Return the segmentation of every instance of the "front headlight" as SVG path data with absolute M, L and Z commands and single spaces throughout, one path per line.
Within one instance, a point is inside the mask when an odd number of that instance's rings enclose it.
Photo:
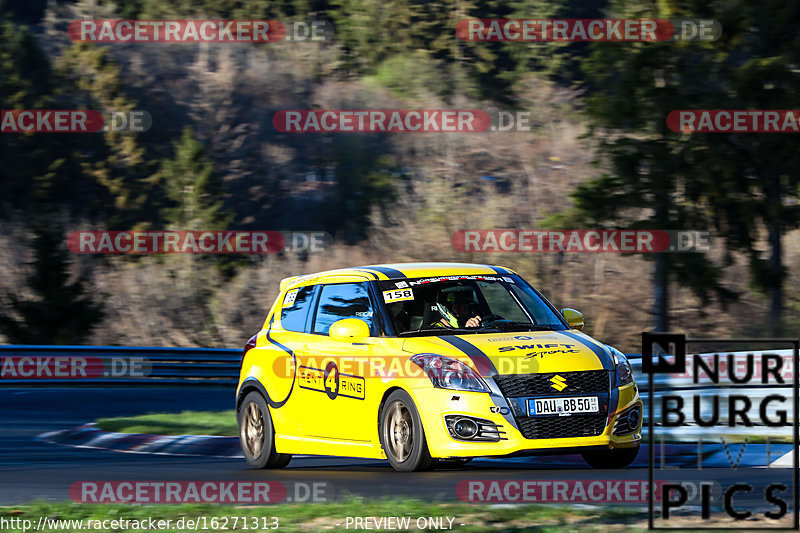
M 606 348 L 615 365 L 615 378 L 616 388 L 632 382 L 633 380 L 633 375 L 631 366 L 626 356 L 621 352 L 612 346 L 606 345 Z
M 619 387 L 627 384 L 633 382 L 633 375 L 631 366 L 627 358 L 620 353 L 617 357 L 618 362 L 616 366 L 616 386 Z
M 434 354 L 416 354 L 409 359 L 422 368 L 435 387 L 444 389 L 479 392 L 490 392 L 489 388 L 478 374 L 472 368 L 457 360 Z

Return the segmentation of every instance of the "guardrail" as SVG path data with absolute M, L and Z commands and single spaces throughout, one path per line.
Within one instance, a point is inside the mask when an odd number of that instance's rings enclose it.
M 127 385 L 148 386 L 218 386 L 233 387 L 237 384 L 242 350 L 236 349 L 88 346 L 0 345 L 0 387 L 45 386 L 123 386 Z M 727 423 L 727 398 L 733 394 L 745 395 L 753 401 L 748 413 L 753 420 L 759 420 L 759 404 L 767 395 L 780 394 L 791 400 L 793 393 L 790 380 L 784 385 L 737 385 L 721 374 L 719 385 L 697 384 L 687 375 L 658 374 L 654 379 L 656 398 L 669 391 L 680 393 L 692 390 L 701 396 L 701 412 L 705 417 L 710 411 L 713 401 L 721 401 L 719 424 L 712 428 L 686 425 L 678 428 L 660 428 L 658 433 L 668 435 L 671 440 L 708 440 L 712 435 L 716 441 L 720 435 L 737 436 L 785 437 L 790 435 L 794 420 L 792 408 L 787 408 L 787 427 L 758 426 L 751 428 L 734 428 L 726 432 L 719 425 Z M 649 404 L 648 397 L 647 376 L 641 373 L 641 354 L 628 354 L 645 408 L 644 417 Z M 683 408 L 687 420 L 692 419 L 693 402 L 686 402 Z M 791 358 L 792 350 L 774 350 L 769 353 Z M 656 401 L 654 415 L 656 422 L 661 418 L 660 402 Z M 777 406 L 772 404 L 766 413 L 771 417 L 775 417 Z M 762 352 L 734 352 L 734 359 L 740 358 L 746 353 Z

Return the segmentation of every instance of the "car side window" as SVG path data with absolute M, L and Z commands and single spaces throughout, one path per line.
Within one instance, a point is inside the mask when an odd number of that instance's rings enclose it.
M 367 323 L 372 331 L 373 319 L 373 312 L 366 283 L 343 283 L 322 286 L 313 327 L 313 333 L 328 335 L 329 327 L 336 321 L 347 318 L 358 318 Z
M 308 286 L 297 289 L 288 291 L 284 297 L 281 313 L 281 324 L 284 330 L 297 332 L 304 332 L 307 318 L 311 306 L 314 286 Z

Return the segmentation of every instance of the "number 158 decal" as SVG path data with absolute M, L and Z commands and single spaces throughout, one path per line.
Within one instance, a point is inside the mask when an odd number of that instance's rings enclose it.
M 409 288 L 405 289 L 400 289 L 388 290 L 383 292 L 384 302 L 389 303 L 399 301 L 410 300 L 414 300 L 413 290 Z

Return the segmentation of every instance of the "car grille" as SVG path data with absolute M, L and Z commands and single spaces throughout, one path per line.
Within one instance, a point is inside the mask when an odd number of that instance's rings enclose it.
M 516 420 L 523 437 L 527 439 L 556 438 L 584 437 L 597 436 L 603 433 L 607 420 L 607 415 L 595 415 L 575 415 L 567 417 L 525 418 L 517 418 Z
M 542 395 L 573 395 L 577 393 L 607 393 L 610 389 L 610 373 L 605 370 L 596 370 L 594 371 L 549 373 L 535 374 L 511 374 L 494 376 L 494 379 L 504 396 L 509 398 Z M 557 375 L 561 376 L 566 383 L 567 387 L 560 391 L 554 388 L 551 379 Z

